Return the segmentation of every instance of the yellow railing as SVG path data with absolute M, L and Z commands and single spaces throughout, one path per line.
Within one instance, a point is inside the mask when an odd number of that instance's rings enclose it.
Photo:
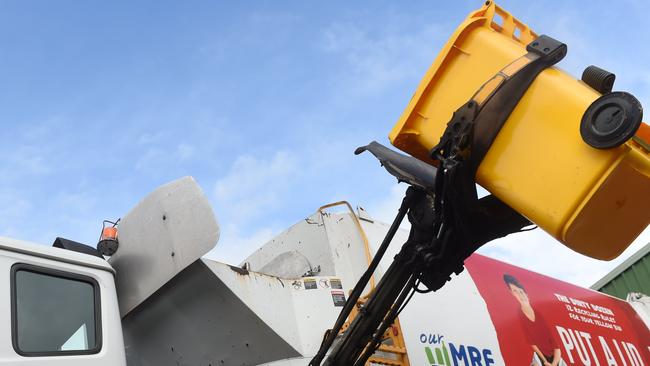
M 377 365 L 400 366 L 410 366 L 399 319 L 396 319 L 394 323 L 389 327 L 382 337 L 382 341 L 376 352 L 367 361 L 366 366 Z M 341 201 L 322 206 L 317 210 L 323 214 L 326 209 L 337 206 L 346 206 L 350 212 L 351 216 L 357 227 L 363 242 L 368 264 L 372 261 L 372 255 L 370 249 L 368 240 L 359 220 L 351 205 L 345 201 Z M 341 329 L 341 333 L 346 332 L 351 323 L 357 315 L 363 305 L 367 301 L 369 294 L 359 298 L 356 305 L 352 310 L 346 322 Z M 371 294 L 375 287 L 375 280 L 373 275 L 370 280 Z
M 366 361 L 366 366 L 377 365 L 402 366 L 410 366 L 405 344 L 399 320 L 397 318 L 394 323 L 388 328 L 384 334 L 380 345 L 375 353 Z M 359 312 L 364 303 L 368 300 L 365 296 L 359 299 L 356 305 L 351 312 L 346 323 L 341 329 L 341 333 L 345 332 Z

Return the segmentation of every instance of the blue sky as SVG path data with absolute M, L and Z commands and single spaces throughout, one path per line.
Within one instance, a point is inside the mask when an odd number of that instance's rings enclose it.
M 96 241 L 103 218 L 119 218 L 156 186 L 185 175 L 194 176 L 210 198 L 223 230 L 219 246 L 211 256 L 235 263 L 273 235 L 328 202 L 343 199 L 363 206 L 376 217 L 388 220 L 398 205 L 401 189 L 369 156 L 354 157 L 353 149 L 372 140 L 388 143 L 386 136 L 408 102 L 419 81 L 450 34 L 469 12 L 481 6 L 480 1 L 257 2 L 167 1 L 3 1 L 0 5 L 0 154 L 0 235 L 49 244 L 57 235 L 92 244 Z M 560 66 L 577 77 L 585 66 L 595 64 L 617 73 L 616 89 L 632 91 L 646 106 L 650 101 L 649 30 L 646 26 L 650 3 L 644 1 L 592 2 L 564 1 L 544 2 L 504 1 L 500 4 L 540 33 L 546 33 L 569 44 L 569 54 Z M 618 263 L 601 263 L 577 257 L 540 232 L 486 248 L 485 253 L 587 286 Z M 548 258 L 530 258 L 522 248 L 548 247 Z M 650 238 L 647 230 L 636 249 Z

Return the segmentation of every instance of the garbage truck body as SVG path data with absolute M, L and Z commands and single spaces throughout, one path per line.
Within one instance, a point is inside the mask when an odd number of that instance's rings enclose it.
M 103 259 L 69 250 L 36 245 L 5 238 L 0 239 L 0 272 L 5 279 L 0 288 L 4 295 L 0 320 L 7 325 L 0 338 L 0 364 L 13 365 L 306 365 L 319 346 L 324 332 L 330 327 L 388 226 L 372 219 L 364 210 L 352 211 L 347 203 L 323 208 L 271 239 L 236 267 L 201 257 L 215 245 L 219 230 L 204 195 L 192 179 L 186 178 L 167 184 L 151 194 L 122 219 L 119 265 L 111 265 Z M 530 329 L 543 329 L 548 342 L 536 346 L 544 352 L 559 350 L 566 365 L 650 365 L 650 332 L 639 314 L 627 302 L 476 254 L 466 262 L 467 269 L 436 294 L 413 296 L 374 359 L 396 365 L 520 365 L 536 359 Z M 525 297 L 537 320 L 532 323 L 522 310 Z M 399 230 L 395 242 L 406 240 L 407 230 Z M 208 219 L 198 219 L 187 211 L 199 212 Z M 398 246 L 391 247 L 387 257 L 392 257 Z M 203 242 L 215 239 L 211 246 Z

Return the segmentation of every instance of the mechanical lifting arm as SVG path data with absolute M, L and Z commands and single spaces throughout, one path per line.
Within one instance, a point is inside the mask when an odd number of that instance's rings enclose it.
M 482 86 L 470 100 L 455 112 L 438 145 L 432 149 L 431 156 L 438 164 L 438 169 L 417 159 L 399 154 L 375 142 L 356 150 L 357 154 L 367 150 L 377 157 L 385 168 L 400 181 L 410 185 L 396 217 L 369 267 L 352 291 L 333 328 L 326 333 L 319 351 L 309 365 L 364 365 L 377 348 L 382 336 L 414 293 L 436 291 L 448 281 L 452 273 L 461 273 L 465 259 L 486 242 L 519 231 L 532 223 L 492 195 L 478 199 L 475 184 L 475 176 L 479 165 L 503 124 L 537 75 L 546 68 L 560 61 L 566 54 L 566 45 L 546 36 L 540 36 L 527 47 L 528 53 L 506 67 Z M 357 301 L 403 219 L 407 214 L 411 225 L 409 237 L 360 312 L 345 333 L 339 336 L 340 330 Z

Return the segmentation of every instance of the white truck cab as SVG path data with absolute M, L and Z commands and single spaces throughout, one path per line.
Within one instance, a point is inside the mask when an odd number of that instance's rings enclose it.
M 62 249 L 42 246 L 12 239 L 0 237 L 0 279 L 0 293 L 4 294 L 0 306 L 0 324 L 12 325 L 0 331 L 0 363 L 11 365 L 23 365 L 74 366 L 78 365 L 113 366 L 126 365 L 120 317 L 115 288 L 115 270 L 103 259 Z
M 119 250 L 106 260 L 95 248 L 58 237 L 51 247 L 0 237 L 0 279 L 0 293 L 4 294 L 0 304 L 0 324 L 6 325 L 0 333 L 0 364 L 9 365 L 86 366 L 126 366 L 128 351 L 138 347 L 125 346 L 125 338 L 129 336 L 129 321 L 122 320 L 163 286 L 167 282 L 214 247 L 219 237 L 219 228 L 209 203 L 201 189 L 191 177 L 186 177 L 162 186 L 144 199 L 122 219 L 120 225 Z M 128 364 L 141 365 L 142 361 L 138 360 Z

